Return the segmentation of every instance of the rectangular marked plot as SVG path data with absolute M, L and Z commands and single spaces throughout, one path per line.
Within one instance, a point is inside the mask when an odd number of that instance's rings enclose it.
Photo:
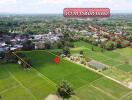
M 109 58 L 104 56 L 100 54 L 96 54 L 95 56 L 92 56 L 92 59 L 99 61 L 104 61 L 109 60 Z
M 124 64 L 122 62 L 111 59 L 110 60 L 102 61 L 101 62 L 107 65 L 116 67 L 121 64 Z
M 55 93 L 53 92 L 57 89 L 54 89 L 57 87 L 51 86 L 52 85 L 45 80 L 39 77 L 37 77 L 33 80 L 31 80 L 27 82 L 24 82 L 23 85 L 28 88 L 29 92 L 30 90 L 31 92 L 38 100 L 42 100 L 43 99 L 50 94 Z
M 104 73 L 104 74 L 118 80 L 125 80 L 129 78 L 128 74 L 121 70 L 113 69 L 109 69 L 102 72 Z
M 97 82 L 92 83 L 93 86 L 94 84 L 94 86 L 99 88 L 106 92 L 107 92 L 116 97 L 119 98 L 123 95 L 131 91 L 131 90 L 119 84 L 114 82 L 115 81 L 109 80 L 106 78 L 102 78 L 102 79 L 95 81 Z
M 122 95 L 122 100 L 132 100 L 132 92 L 131 92 L 127 94 L 123 96 Z
M 14 86 L 18 85 L 18 84 L 9 74 L 6 69 L 7 66 L 1 65 L 0 66 L 0 92 L 5 90 L 6 89 L 7 89 Z
M 124 64 L 122 66 L 121 64 L 118 68 L 122 70 L 127 72 L 131 72 L 132 70 L 132 65 Z
M 88 57 L 92 57 L 97 55 L 96 52 L 94 52 L 90 50 L 85 50 L 84 53 L 85 56 Z
M 96 89 L 91 86 L 86 86 L 81 88 L 80 88 L 76 90 L 76 95 L 80 98 L 82 99 L 80 100 L 115 100 L 113 98 L 109 96 L 104 93 L 99 91 L 99 90 Z
M 4 90 L 14 86 L 18 85 L 18 84 L 14 79 L 9 76 L 8 78 L 0 79 L 0 92 L 4 91 Z
M 16 79 L 20 81 L 23 86 L 27 88 L 27 90 L 31 92 L 31 94 L 32 94 L 39 100 L 43 99 L 51 93 L 52 93 L 54 92 L 56 87 L 55 86 L 51 86 L 53 85 L 46 80 L 48 79 L 43 79 L 43 78 L 39 76 L 39 72 L 37 75 L 36 71 L 35 73 L 33 69 L 27 70 L 20 69 L 19 66 L 8 66 L 7 69 L 8 67 L 8 71 L 10 71 Z
M 100 77 L 101 77 L 101 76 L 94 72 L 88 70 L 84 68 L 79 65 L 72 63 L 66 60 L 61 59 L 60 63 L 57 65 L 55 64 L 53 60 L 55 56 L 54 55 L 49 53 L 45 51 L 40 51 L 36 56 L 36 51 L 31 51 L 33 52 L 29 52 L 25 53 L 29 56 L 30 55 L 32 61 L 32 57 L 34 61 L 36 57 L 36 60 L 37 61 L 33 63 L 35 64 L 34 69 L 35 68 L 41 73 L 46 76 L 50 79 L 56 83 L 57 83 L 62 80 L 65 79 L 66 79 L 72 82 L 75 87 L 76 88 L 81 86 L 85 84 L 86 83 L 91 82 L 91 81 Z M 43 64 L 38 64 L 37 62 L 38 61 L 40 60 L 43 60 Z M 40 55 L 42 59 L 39 59 Z M 35 58 L 34 56 L 35 54 Z M 36 63 L 37 63 L 36 65 L 35 63 Z M 91 76 L 91 80 L 90 78 Z
M 122 57 L 119 53 L 112 51 L 107 51 L 101 54 L 103 54 L 103 55 L 113 59 L 118 59 L 119 61 Z
M 69 75 L 63 78 L 69 81 L 73 84 L 75 88 L 78 88 L 82 86 L 92 82 L 100 78 L 101 77 L 103 76 L 96 74 L 95 74 L 92 72 L 86 69 L 86 70 L 80 72 L 75 74 Z
M 101 51 L 101 48 L 97 46 L 95 46 L 89 43 L 82 41 L 76 41 L 78 42 L 74 42 L 75 47 L 79 47 L 83 46 L 91 50 L 92 48 L 93 46 L 96 51 Z
M 34 100 L 34 99 L 25 89 L 20 86 L 18 87 L 13 89 L 6 92 L 2 94 L 1 93 L 2 100 Z
M 38 76 L 34 74 L 36 73 L 33 73 L 32 69 L 30 70 L 25 70 L 22 68 L 20 68 L 22 67 L 15 64 L 14 65 L 10 65 L 6 66 L 7 70 L 13 74 L 20 80 L 24 81 L 24 82 L 35 78 L 36 77 Z

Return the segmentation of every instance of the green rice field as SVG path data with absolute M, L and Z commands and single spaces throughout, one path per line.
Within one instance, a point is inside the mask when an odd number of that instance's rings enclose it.
M 22 69 L 20 65 L 14 64 L 1 64 L 0 67 L 0 95 L 2 99 L 3 100 L 42 100 L 50 94 L 55 94 L 56 92 L 56 87 L 58 83 L 62 80 L 67 80 L 72 83 L 73 86 L 75 91 L 75 96 L 72 98 L 69 99 L 71 100 L 116 100 L 120 99 L 127 100 L 131 100 L 132 98 L 131 94 L 131 90 L 119 84 L 100 75 L 94 72 L 84 68 L 82 66 L 75 64 L 63 59 L 62 58 L 60 62 L 57 66 L 54 62 L 54 57 L 56 56 L 46 51 L 29 51 L 27 52 L 22 52 L 24 53 L 30 58 L 31 58 L 32 63 L 32 67 L 30 70 L 26 70 Z

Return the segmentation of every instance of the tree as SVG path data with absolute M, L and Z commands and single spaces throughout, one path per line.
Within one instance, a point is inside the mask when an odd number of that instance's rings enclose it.
M 91 50 L 92 48 L 92 51 L 94 51 L 94 47 L 92 46 Z
M 122 42 L 119 38 L 117 41 L 117 48 L 121 48 L 122 47 L 121 42 Z
M 63 49 L 63 53 L 66 55 L 70 54 L 70 49 L 68 47 L 64 47 Z
M 70 47 L 74 47 L 74 44 L 72 42 L 63 40 L 62 43 L 64 46 Z
M 21 49 L 26 50 L 32 50 L 36 47 L 35 46 L 32 42 L 33 41 L 28 40 L 27 41 L 23 43 L 23 48 Z
M 104 52 L 104 50 L 105 49 L 101 48 L 101 52 Z
M 16 52 L 16 55 L 20 57 L 21 58 L 25 58 L 26 56 L 24 53 L 20 52 Z
M 112 50 L 116 48 L 115 43 L 111 41 L 108 41 L 106 44 L 105 48 L 108 50 Z
M 45 49 L 50 49 L 51 48 L 51 44 L 50 41 L 46 41 L 45 44 Z
M 80 54 L 81 55 L 85 54 L 84 53 L 81 49 Z
M 58 41 L 57 43 L 57 47 L 60 49 L 64 47 L 65 46 L 61 43 L 63 42 Z
M 5 42 L 7 45 L 11 45 L 13 43 L 9 40 L 5 40 Z
M 31 64 L 31 62 L 30 58 L 24 57 L 26 58 L 21 58 L 25 61 L 23 62 L 21 63 L 23 64 L 21 64 L 23 68 L 30 68 Z
M 0 96 L 0 100 L 2 100 L 2 96 Z
M 65 80 L 64 80 L 62 81 L 58 84 L 57 90 L 57 94 L 64 99 L 66 98 L 70 98 L 72 94 L 73 96 L 75 94 L 71 84 L 67 81 Z
M 10 51 L 8 52 L 6 52 L 5 55 L 4 59 L 8 62 L 11 63 L 16 63 L 17 61 L 17 57 Z
M 0 52 L 0 58 L 4 59 L 3 58 L 5 57 L 5 53 L 4 52 Z
M 123 48 L 129 46 L 129 41 L 123 40 L 122 39 L 121 46 Z
M 129 41 L 132 41 L 132 35 L 128 35 L 127 38 Z

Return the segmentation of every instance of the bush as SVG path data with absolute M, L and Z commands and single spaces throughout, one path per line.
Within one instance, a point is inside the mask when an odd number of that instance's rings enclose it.
M 81 49 L 80 53 L 82 56 L 84 54 L 82 50 Z
M 21 58 L 27 57 L 26 56 L 26 55 L 20 52 L 16 52 L 16 55 L 20 57 Z
M 6 64 L 7 63 L 4 59 L 0 59 L 0 64 Z
M 24 62 L 22 62 L 21 66 L 24 68 L 30 68 L 31 64 L 31 60 L 28 58 L 23 58 Z
M 68 47 L 64 47 L 63 49 L 63 53 L 67 56 L 69 53 L 70 55 L 70 49 Z
M 110 41 L 108 41 L 105 46 L 106 49 L 109 50 L 114 50 L 116 48 L 116 44 L 114 42 Z
M 23 43 L 23 47 L 22 50 L 34 50 L 35 49 L 35 45 L 32 43 L 33 42 L 29 40 Z
M 17 63 L 18 58 L 10 51 L 6 53 L 5 54 L 5 58 L 4 58 L 7 62 L 12 63 Z

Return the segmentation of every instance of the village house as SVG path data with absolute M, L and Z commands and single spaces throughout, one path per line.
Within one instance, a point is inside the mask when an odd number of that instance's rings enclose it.
M 40 41 L 38 42 L 33 42 L 35 45 L 35 49 L 44 49 L 45 47 L 45 41 Z
M 100 38 L 102 39 L 97 39 L 94 41 L 99 42 L 103 42 L 103 43 L 107 41 L 109 39 L 105 38 Z

